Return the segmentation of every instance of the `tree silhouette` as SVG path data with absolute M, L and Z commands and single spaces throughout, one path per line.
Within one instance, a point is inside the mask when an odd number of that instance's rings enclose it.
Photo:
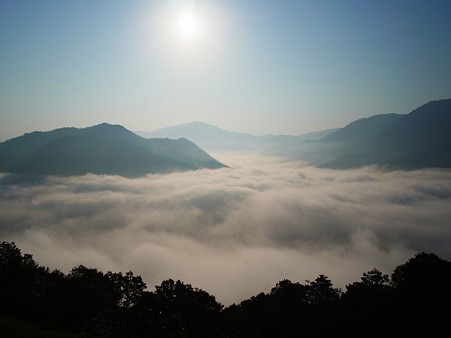
M 136 304 L 137 300 L 141 297 L 143 293 L 146 288 L 146 284 L 142 280 L 141 276 L 134 276 L 133 272 L 129 271 L 124 276 L 120 271 L 119 273 L 107 272 L 104 276 L 112 283 L 115 294 L 115 297 L 118 301 L 116 306 L 123 308 L 130 308 Z
M 155 291 L 150 293 L 146 293 L 138 305 L 139 311 L 143 314 L 141 323 L 141 330 L 157 337 L 213 337 L 217 334 L 220 312 L 223 306 L 216 301 L 215 297 L 202 290 L 193 287 L 189 284 L 185 284 L 179 280 L 175 281 L 171 279 L 162 282 L 161 285 L 155 287 Z M 142 323 L 143 319 L 146 323 Z
M 110 333 L 112 323 L 108 321 L 108 317 L 115 306 L 119 301 L 120 297 L 116 291 L 112 282 L 100 271 L 95 268 L 90 268 L 80 265 L 72 269 L 68 275 L 68 283 L 67 300 L 68 318 L 72 319 L 72 324 L 80 331 L 104 335 Z
M 246 300 L 243 300 L 240 304 L 227 307 L 223 314 L 223 324 L 226 337 L 269 337 L 272 333 L 272 319 L 270 315 L 270 307 L 271 309 L 270 297 L 262 292 Z
M 355 282 L 346 286 L 346 292 L 342 295 L 341 308 L 341 323 L 342 333 L 349 337 L 361 337 L 363 331 L 365 335 L 369 337 L 379 337 L 382 335 L 387 335 L 387 331 L 395 326 L 395 314 L 392 304 L 392 289 L 389 284 L 389 276 L 376 269 L 364 273 L 359 282 Z
M 271 319 L 271 332 L 273 337 L 288 337 L 297 336 L 303 333 L 305 329 L 305 317 L 307 309 L 307 287 L 299 283 L 294 283 L 286 279 L 277 283 L 275 287 L 271 289 L 269 294 L 270 306 L 269 316 L 268 320 Z
M 42 295 L 43 281 L 43 276 L 48 273 L 48 269 L 39 266 L 33 259 L 32 255 L 28 254 L 21 255 L 21 251 L 14 243 L 2 242 L 0 246 L 0 315 L 14 316 L 31 320 L 33 319 L 34 310 L 39 306 L 39 299 Z
M 399 319 L 404 325 L 409 328 L 408 332 L 413 336 L 419 336 L 425 333 L 421 331 L 426 329 L 428 335 L 440 336 L 451 329 L 451 311 L 449 305 L 451 302 L 451 262 L 445 260 L 440 258 L 434 254 L 422 252 L 416 255 L 405 263 L 395 268 L 392 274 L 392 284 L 395 289 L 396 303 L 401 315 Z
M 332 287 L 334 286 L 327 276 L 321 274 L 313 281 L 308 283 L 307 288 L 307 292 L 306 297 L 307 301 L 310 305 L 314 305 L 324 307 L 331 305 L 339 300 L 340 296 L 340 290 Z
M 326 337 L 330 336 L 353 337 L 394 337 L 399 335 L 413 337 L 447 337 L 451 331 L 451 262 L 438 257 L 434 254 L 420 253 L 395 269 L 390 277 L 376 269 L 365 272 L 359 281 L 348 284 L 344 293 L 335 287 L 326 275 L 320 275 L 313 281 L 302 284 L 285 279 L 277 283 L 267 294 L 263 292 L 225 308 L 211 295 L 179 280 L 166 279 L 150 293 L 140 276 L 136 276 L 130 271 L 126 273 L 103 272 L 83 265 L 76 266 L 66 275 L 60 271 L 39 266 L 30 254 L 23 254 L 14 242 L 0 242 L 0 335 L 2 335 L 2 316 L 14 317 L 44 328 L 57 328 L 87 336 L 116 337 L 219 337 L 224 338 L 253 337 L 257 338 L 276 337 Z

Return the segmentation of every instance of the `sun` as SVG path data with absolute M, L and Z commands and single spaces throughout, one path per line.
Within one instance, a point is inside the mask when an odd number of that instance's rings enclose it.
M 190 11 L 185 11 L 187 12 L 182 13 L 179 18 L 177 27 L 179 32 L 184 40 L 187 41 L 191 40 L 198 33 L 199 29 L 199 22 L 195 15 Z

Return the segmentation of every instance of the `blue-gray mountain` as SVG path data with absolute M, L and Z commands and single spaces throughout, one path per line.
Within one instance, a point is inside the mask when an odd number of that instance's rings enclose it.
M 451 99 L 445 99 L 430 102 L 414 110 L 408 114 L 385 114 L 357 120 L 338 130 L 316 141 L 293 142 L 279 145 L 269 149 L 264 153 L 301 159 L 317 166 L 330 168 L 343 169 L 375 164 L 386 166 L 390 168 L 412 169 L 433 167 L 442 168 L 451 168 Z
M 208 151 L 246 151 L 251 152 L 260 151 L 282 143 L 295 142 L 299 142 L 305 140 L 315 140 L 325 136 L 336 130 L 334 129 L 309 133 L 298 136 L 286 135 L 268 135 L 256 136 L 251 134 L 228 131 L 212 125 L 197 121 L 169 127 L 153 131 L 137 131 L 136 133 L 144 137 L 155 137 L 178 138 L 183 137 L 189 139 Z
M 46 132 L 33 132 L 0 143 L 0 172 L 17 173 L 32 175 L 78 175 L 87 173 L 102 174 L 111 174 L 129 177 L 142 176 L 149 173 L 160 173 L 176 171 L 193 170 L 204 168 L 214 169 L 226 166 L 216 160 L 189 140 L 182 138 L 176 140 L 170 139 L 145 139 L 118 125 L 110 125 L 105 123 L 99 125 L 82 129 L 72 128 L 64 128 Z

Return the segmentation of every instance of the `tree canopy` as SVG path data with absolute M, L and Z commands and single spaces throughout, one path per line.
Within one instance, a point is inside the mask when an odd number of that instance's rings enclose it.
M 411 337 L 434 336 L 446 336 L 451 328 L 451 262 L 430 253 L 419 253 L 403 264 L 395 268 L 391 275 L 385 274 L 375 268 L 363 274 L 360 280 L 347 285 L 345 291 L 337 289 L 326 275 L 321 274 L 314 280 L 303 283 L 281 280 L 267 293 L 263 292 L 225 308 L 209 293 L 178 280 L 166 279 L 149 292 L 142 278 L 130 272 L 103 272 L 95 268 L 82 265 L 73 268 L 68 274 L 39 265 L 30 254 L 23 254 L 14 242 L 1 242 L 0 247 L 0 317 L 5 318 L 11 317 L 45 329 L 59 329 L 71 335 L 102 337 L 309 337 L 337 336 L 342 337 L 393 337 L 401 332 Z M 2 323 L 11 323 L 9 319 L 0 321 L 0 336 L 2 333 Z

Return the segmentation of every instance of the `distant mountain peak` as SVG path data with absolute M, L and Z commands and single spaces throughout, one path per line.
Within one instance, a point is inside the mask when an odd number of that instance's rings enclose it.
M 190 122 L 185 123 L 185 125 L 191 125 L 198 126 L 196 125 L 202 126 L 206 126 L 218 128 L 215 126 L 201 121 L 195 120 Z
M 130 131 L 121 125 L 117 124 L 110 124 L 105 122 L 97 125 L 92 126 L 84 128 L 80 128 L 83 130 L 102 130 L 119 131 L 123 131 L 130 132 Z
M 145 175 L 149 173 L 161 173 L 175 171 L 195 170 L 202 168 L 215 169 L 225 167 L 225 165 L 217 161 L 203 150 L 187 139 L 146 139 L 133 133 L 122 126 L 104 123 L 84 128 L 62 128 L 47 132 L 32 133 L 4 142 L 0 144 L 0 172 L 19 173 L 34 175 L 80 175 L 88 173 L 101 174 L 110 174 L 133 177 Z
M 201 147 L 210 151 L 260 151 L 272 146 L 288 142 L 295 142 L 307 139 L 317 139 L 333 131 L 334 130 L 309 133 L 309 136 L 277 135 L 267 135 L 257 136 L 247 133 L 243 133 L 226 130 L 210 124 L 199 121 L 193 121 L 187 123 L 168 127 L 152 131 L 137 131 L 138 134 L 144 137 L 154 137 L 185 138 L 191 140 Z

